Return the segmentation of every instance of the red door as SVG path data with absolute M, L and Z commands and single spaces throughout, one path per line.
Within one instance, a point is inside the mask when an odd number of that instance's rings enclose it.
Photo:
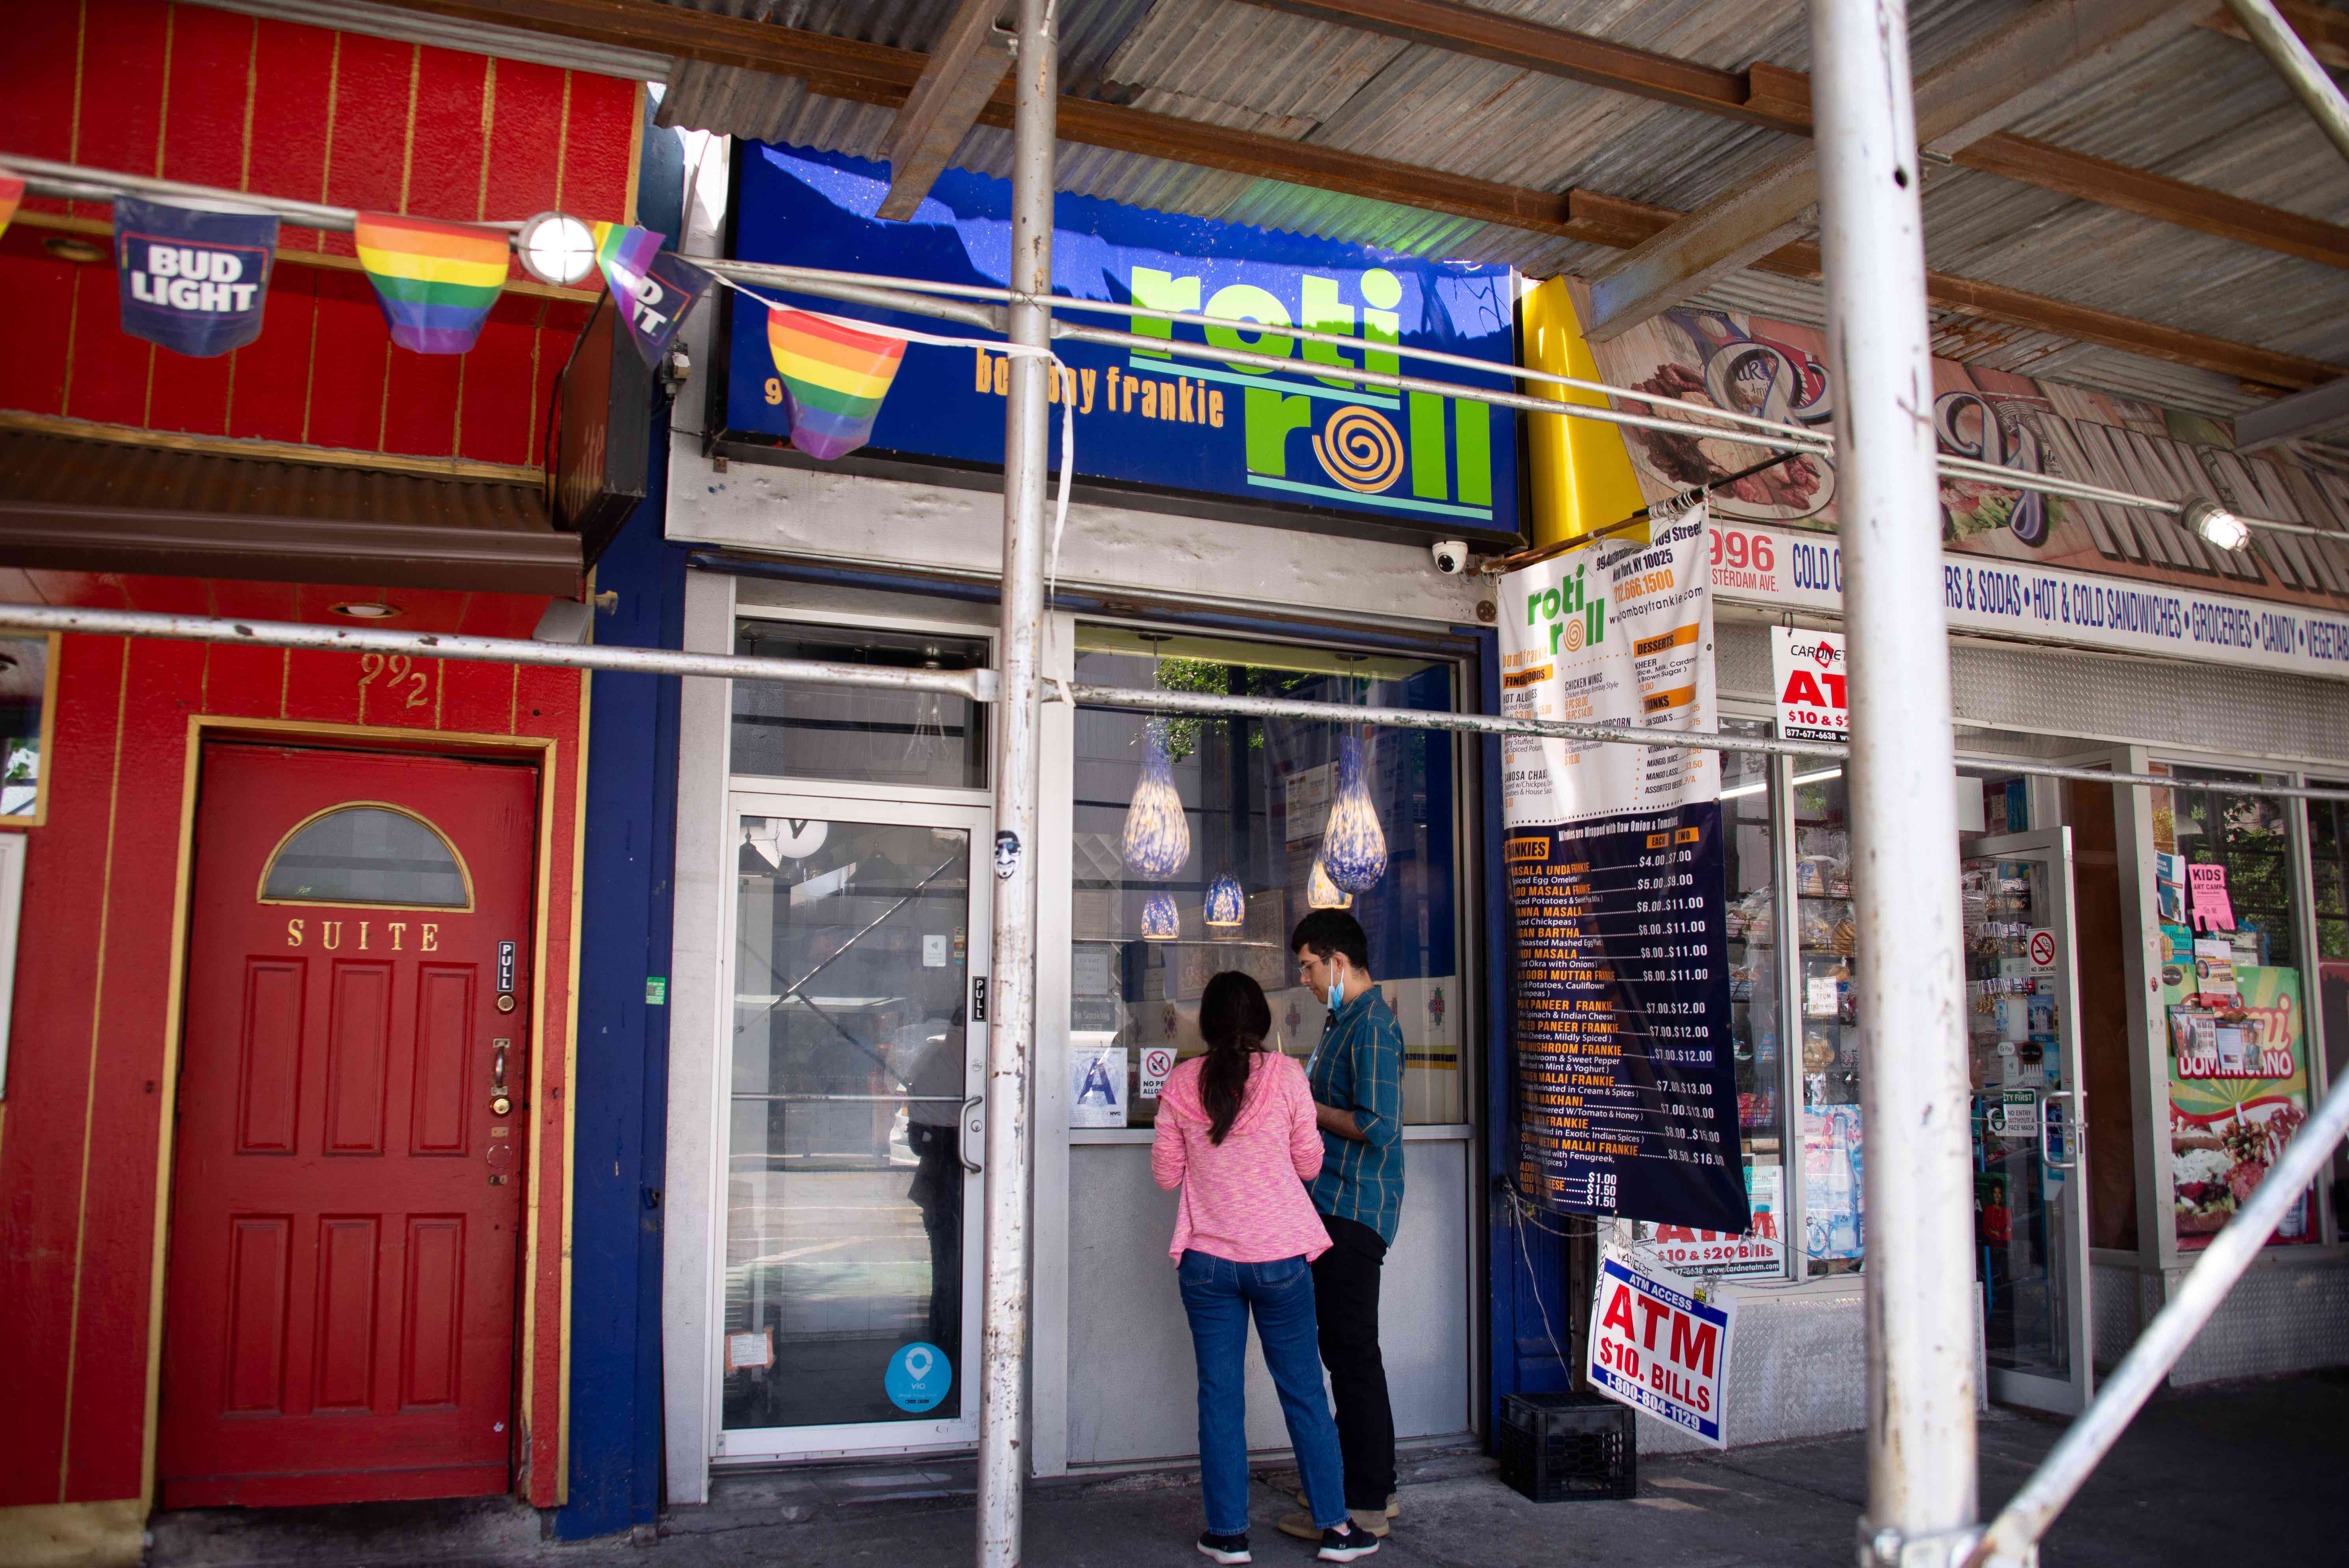
M 176 1140 L 159 1462 L 164 1507 L 300 1503 L 486 1494 L 508 1489 L 525 1096 L 535 773 L 526 767 L 410 756 L 215 743 L 203 753 Z

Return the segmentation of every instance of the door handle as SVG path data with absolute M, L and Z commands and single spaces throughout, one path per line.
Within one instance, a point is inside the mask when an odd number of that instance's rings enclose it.
M 981 1162 L 972 1158 L 969 1150 L 970 1135 L 984 1133 L 984 1096 L 972 1096 L 963 1100 L 957 1118 L 957 1148 L 961 1163 L 968 1173 L 978 1174 L 984 1169 Z
M 493 1052 L 491 1108 L 492 1114 L 502 1117 L 510 1113 L 512 1105 L 506 1086 L 506 1064 L 511 1043 L 508 1039 L 500 1038 L 493 1041 Z
M 2043 1161 L 2050 1169 L 2067 1171 L 2075 1169 L 2079 1162 L 2079 1147 L 2083 1130 L 2080 1111 L 2080 1091 L 2074 1089 L 2051 1089 L 2044 1096 L 2051 1108 L 2054 1100 L 2061 1099 L 2071 1101 L 2070 1114 L 2062 1133 L 2073 1154 L 2069 1160 L 2057 1160 L 2050 1150 L 2050 1133 L 2054 1130 L 2054 1117 L 2044 1117 L 2041 1130 L 2041 1150 Z

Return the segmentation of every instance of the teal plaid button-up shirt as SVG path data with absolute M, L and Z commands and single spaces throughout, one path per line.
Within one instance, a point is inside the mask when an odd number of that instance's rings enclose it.
M 1375 985 L 1341 1007 L 1309 1064 L 1309 1082 L 1316 1102 L 1352 1112 L 1365 1138 L 1359 1141 L 1323 1130 L 1324 1165 L 1309 1190 L 1317 1211 L 1371 1227 L 1390 1245 L 1395 1237 L 1403 1190 L 1404 1159 L 1401 1140 L 1403 1043 L 1396 1018 Z

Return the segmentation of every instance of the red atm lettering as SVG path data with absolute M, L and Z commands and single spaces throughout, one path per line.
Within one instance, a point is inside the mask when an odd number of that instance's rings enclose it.
M 1619 1330 L 1627 1338 L 1636 1336 L 1637 1330 L 1630 1310 L 1634 1294 L 1627 1287 L 1619 1285 L 1602 1319 L 1602 1327 Z M 1650 1343 L 1652 1348 L 1652 1336 Z
M 1820 672 L 1815 676 L 1813 672 L 1798 667 L 1792 672 L 1780 701 L 1785 705 L 1843 707 L 1846 704 L 1847 677 L 1843 675 L 1830 672 Z M 1825 693 L 1821 689 L 1820 682 L 1825 682 Z
M 1670 1356 L 1671 1360 L 1709 1378 L 1713 1377 L 1717 1342 L 1717 1328 L 1710 1323 L 1701 1325 L 1686 1315 L 1675 1311 L 1673 1315 Z

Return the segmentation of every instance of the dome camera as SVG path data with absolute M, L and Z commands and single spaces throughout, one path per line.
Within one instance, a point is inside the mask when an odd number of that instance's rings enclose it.
M 1430 547 L 1433 563 L 1438 571 L 1446 574 L 1461 574 L 1468 569 L 1470 555 L 1466 542 L 1454 540 L 1435 542 Z

